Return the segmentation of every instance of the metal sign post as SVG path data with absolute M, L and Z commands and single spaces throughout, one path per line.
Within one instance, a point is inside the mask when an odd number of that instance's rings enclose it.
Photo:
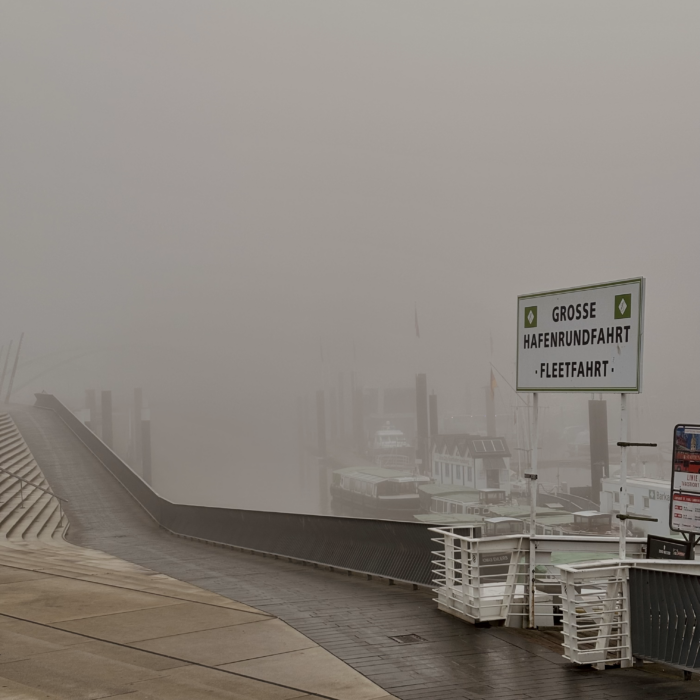
M 619 549 L 619 558 L 623 561 L 626 557 L 626 538 L 627 524 L 626 520 L 628 499 L 627 488 L 627 442 L 629 438 L 628 433 L 627 395 L 623 392 L 620 397 L 621 401 L 620 412 L 620 451 L 620 476 L 619 499 L 619 520 L 620 526 Z
M 653 522 L 658 522 L 658 518 L 629 513 L 627 510 L 628 501 L 627 486 L 627 455 L 626 451 L 628 447 L 657 447 L 657 443 L 642 443 L 634 442 L 620 441 L 616 444 L 621 448 L 620 492 L 620 511 L 616 516 L 620 523 L 620 531 L 619 558 L 623 561 L 626 557 L 626 524 L 627 520 L 633 520 Z M 623 395 L 624 400 L 621 412 L 622 434 L 628 433 L 628 428 L 626 416 L 626 397 Z
M 628 435 L 627 393 L 641 393 L 642 374 L 645 279 L 641 277 L 632 279 L 518 296 L 517 355 L 517 391 L 534 393 L 534 420 L 531 471 L 525 475 L 530 481 L 530 542 L 529 625 L 534 628 L 537 476 L 537 427 L 538 393 L 543 392 L 621 393 L 621 417 L 620 524 L 620 558 L 626 556 L 626 520 L 636 517 L 627 514 L 627 447 Z M 700 481 L 698 495 L 698 523 L 700 529 Z
M 533 393 L 533 416 L 531 446 L 531 463 L 530 472 L 524 476 L 530 480 L 530 521 L 529 530 L 530 534 L 529 545 L 529 622 L 530 629 L 535 627 L 535 582 L 536 548 L 535 536 L 536 532 L 536 516 L 538 485 L 537 481 L 538 477 L 538 408 L 539 398 L 538 393 Z

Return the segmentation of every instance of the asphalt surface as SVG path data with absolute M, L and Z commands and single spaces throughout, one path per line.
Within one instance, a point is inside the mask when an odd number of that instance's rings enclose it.
M 69 500 L 65 507 L 71 526 L 68 539 L 78 545 L 91 547 L 272 613 L 283 620 L 402 700 L 446 700 L 454 698 L 505 700 L 536 698 L 542 700 L 573 698 L 584 700 L 654 698 L 658 700 L 700 697 L 699 681 L 684 682 L 678 673 L 655 667 L 648 669 L 609 669 L 603 672 L 574 666 L 561 657 L 554 636 L 499 628 L 477 628 L 438 611 L 430 592 L 376 581 L 223 548 L 214 547 L 173 536 L 159 527 L 50 410 L 12 406 L 10 411 L 43 472 L 57 494 Z M 391 636 L 416 634 L 423 640 L 412 644 L 398 644 Z

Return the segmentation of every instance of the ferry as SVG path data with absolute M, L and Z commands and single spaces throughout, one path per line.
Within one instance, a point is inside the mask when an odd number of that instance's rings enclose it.
M 430 482 L 427 476 L 417 476 L 411 472 L 377 467 L 350 467 L 334 471 L 330 491 L 334 506 L 349 506 L 351 510 L 378 517 L 412 516 L 420 511 L 420 499 L 418 486 Z
M 371 446 L 372 459 L 378 467 L 392 469 L 413 469 L 415 465 L 415 451 L 403 432 L 387 422 L 383 427 L 376 431 Z

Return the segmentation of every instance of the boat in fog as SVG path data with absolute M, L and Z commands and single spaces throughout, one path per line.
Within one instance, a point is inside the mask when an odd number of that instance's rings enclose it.
M 376 467 L 349 467 L 334 471 L 330 487 L 333 509 L 341 514 L 364 515 L 371 517 L 411 519 L 420 509 L 419 485 L 429 483 L 430 479 L 425 476 L 418 476 L 409 471 Z
M 376 431 L 370 449 L 372 460 L 379 468 L 411 470 L 415 468 L 415 450 L 402 431 L 388 422 Z

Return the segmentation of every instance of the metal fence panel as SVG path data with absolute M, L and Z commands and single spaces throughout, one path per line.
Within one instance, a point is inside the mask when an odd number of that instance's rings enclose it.
M 52 409 L 103 465 L 159 524 L 173 533 L 209 541 L 422 585 L 431 585 L 433 551 L 434 547 L 428 527 L 420 523 L 232 509 L 176 504 L 161 497 L 96 435 L 52 394 L 35 394 L 37 407 Z
M 700 580 L 699 576 L 667 571 L 650 570 L 636 567 L 629 571 L 630 603 L 634 616 L 631 632 L 631 639 L 633 655 L 689 670 L 700 670 Z

